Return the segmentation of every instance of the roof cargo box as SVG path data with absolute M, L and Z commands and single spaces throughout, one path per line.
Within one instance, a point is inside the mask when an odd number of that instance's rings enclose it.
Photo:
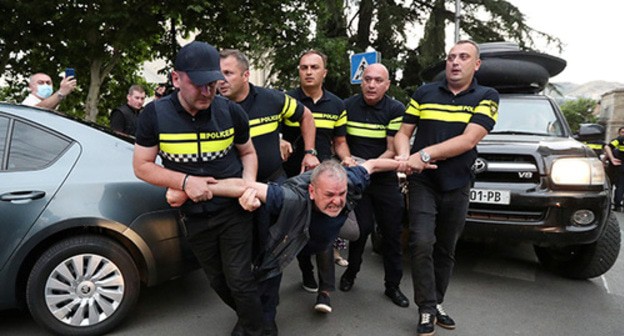
M 543 91 L 550 78 L 562 72 L 566 66 L 566 61 L 554 56 L 538 52 L 521 50 L 517 44 L 508 42 L 493 42 L 480 44 L 481 58 L 481 65 L 475 76 L 479 84 L 496 88 L 500 92 L 522 92 L 529 93 Z M 444 79 L 446 61 L 442 61 L 422 71 L 421 76 L 427 82 Z

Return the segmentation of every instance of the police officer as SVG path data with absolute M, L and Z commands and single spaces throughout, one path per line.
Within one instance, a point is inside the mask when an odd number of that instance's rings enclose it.
M 411 264 L 415 301 L 418 306 L 420 318 L 416 329 L 419 336 L 429 336 L 435 334 L 435 324 L 447 329 L 456 329 L 456 324 L 442 306 L 455 262 L 455 248 L 464 226 L 469 202 L 469 193 L 472 182 L 471 167 L 477 155 L 476 145 L 494 127 L 498 114 L 499 95 L 495 89 L 478 85 L 473 76 L 481 65 L 479 46 L 471 40 L 460 40 L 452 47 L 446 58 L 445 79 L 420 86 L 413 95 L 399 130 L 395 136 L 395 145 L 399 159 L 407 160 L 413 174 L 409 177 L 409 216 Z M 418 128 L 410 151 L 410 139 L 417 126 Z M 435 164 L 437 169 L 422 171 Z
M 299 67 L 300 87 L 288 92 L 288 94 L 301 102 L 313 112 L 316 129 L 315 148 L 311 150 L 304 150 L 301 141 L 301 137 L 298 125 L 287 120 L 282 125 L 283 138 L 292 153 L 289 159 L 283 164 L 288 176 L 294 176 L 306 169 L 300 166 L 301 157 L 305 154 L 316 155 L 321 162 L 331 158 L 334 154 L 346 165 L 352 166 L 356 164 L 351 155 L 346 140 L 346 113 L 343 101 L 334 94 L 323 88 L 323 81 L 327 74 L 327 56 L 318 50 L 308 50 L 299 58 Z M 335 273 L 333 257 L 333 248 L 331 245 L 327 250 L 316 255 L 320 284 L 315 281 L 312 262 L 309 254 L 301 254 L 297 257 L 303 280 L 303 289 L 310 292 L 319 292 L 327 294 L 335 289 Z
M 609 160 L 609 164 L 612 165 L 614 181 L 612 182 L 616 189 L 615 189 L 613 202 L 614 210 L 620 212 L 623 210 L 622 205 L 622 201 L 624 194 L 624 167 L 622 164 L 622 160 L 624 160 L 624 127 L 620 127 L 618 130 L 618 137 L 612 140 L 608 145 L 604 147 L 605 152 Z
M 248 114 L 250 126 L 250 134 L 259 159 L 258 166 L 258 181 L 265 183 L 270 182 L 282 183 L 286 178 L 282 163 L 280 148 L 279 124 L 284 120 L 299 124 L 305 148 L 313 149 L 315 132 L 314 120 L 310 111 L 299 102 L 280 91 L 267 89 L 255 86 L 249 82 L 249 62 L 246 56 L 238 50 L 227 49 L 220 52 L 220 64 L 225 80 L 219 82 L 219 90 L 222 95 L 239 104 Z M 282 273 L 260 282 L 259 287 L 264 313 L 264 335 L 278 335 L 278 329 L 275 322 L 276 310 L 279 300 L 279 289 Z M 254 248 L 254 255 L 259 255 L 258 251 L 264 250 L 269 235 L 270 215 L 265 207 L 261 207 L 254 215 L 255 229 L 254 237 L 256 241 Z M 313 155 L 304 155 L 301 165 L 305 167 L 316 167 L 319 163 L 317 157 Z
M 382 238 L 382 251 L 385 274 L 385 295 L 400 307 L 409 307 L 409 301 L 399 288 L 403 272 L 400 235 L 404 208 L 396 172 L 382 172 L 371 175 L 371 184 L 356 207 L 355 212 L 360 230 L 359 240 L 350 242 L 348 258 L 349 265 L 341 278 L 339 288 L 343 291 L 351 290 L 362 263 L 362 257 L 368 237 L 374 229 L 375 221 L 379 227 Z M 349 98 L 345 102 L 347 114 L 347 142 L 353 156 L 367 160 L 375 158 L 391 158 L 395 157 L 394 142 L 394 135 L 398 131 L 405 108 L 403 104 L 385 94 L 390 86 L 389 73 L 384 65 L 377 63 L 368 66 L 363 73 L 361 87 L 362 93 Z
M 136 176 L 152 184 L 182 191 L 190 198 L 181 207 L 181 226 L 194 253 L 210 280 L 211 285 L 223 301 L 236 311 L 240 328 L 244 335 L 261 335 L 263 331 L 262 308 L 256 282 L 251 268 L 252 246 L 252 215 L 240 207 L 236 199 L 214 197 L 207 186 L 217 178 L 240 177 L 251 182 L 255 181 L 257 170 L 257 157 L 249 135 L 249 122 L 245 111 L 237 104 L 217 95 L 217 81 L 224 79 L 219 66 L 220 61 L 218 51 L 206 42 L 194 41 L 184 46 L 177 54 L 172 75 L 173 84 L 178 90 L 174 93 L 148 104 L 138 119 L 133 165 Z M 158 154 L 162 160 L 162 166 L 155 162 Z

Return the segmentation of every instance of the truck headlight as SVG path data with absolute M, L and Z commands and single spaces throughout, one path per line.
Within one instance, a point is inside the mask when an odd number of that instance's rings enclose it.
M 601 161 L 596 158 L 564 158 L 553 161 L 551 177 L 554 183 L 560 185 L 601 185 L 605 183 L 605 172 Z

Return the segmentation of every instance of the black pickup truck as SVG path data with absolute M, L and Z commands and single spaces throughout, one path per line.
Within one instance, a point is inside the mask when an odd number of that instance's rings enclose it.
M 573 136 L 567 123 L 555 100 L 540 93 L 547 84 L 549 78 L 565 69 L 565 61 L 555 57 L 530 51 L 521 51 L 516 45 L 505 43 L 481 44 L 482 65 L 476 76 L 479 83 L 497 88 L 500 94 L 499 115 L 495 128 L 478 145 L 478 157 L 473 166 L 475 182 L 470 195 L 470 204 L 463 238 L 494 241 L 528 242 L 533 244 L 539 261 L 546 267 L 566 277 L 584 279 L 600 276 L 613 266 L 619 253 L 621 238 L 617 220 L 610 210 L 610 186 L 601 162 L 592 150 L 581 142 L 588 138 L 605 135 L 592 133 L 593 127 L 582 128 L 577 136 Z M 433 80 L 443 76 L 443 63 L 428 70 Z

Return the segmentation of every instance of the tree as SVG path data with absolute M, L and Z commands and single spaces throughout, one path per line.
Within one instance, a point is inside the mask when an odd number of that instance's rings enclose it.
M 324 87 L 344 97 L 360 90 L 349 83 L 349 54 L 372 48 L 382 53 L 382 61 L 388 68 L 394 81 L 390 93 L 405 101 L 412 90 L 422 83 L 418 73 L 444 55 L 445 38 L 444 27 L 454 21 L 454 0 L 423 0 L 405 1 L 383 0 L 271 0 L 259 1 L 239 0 L 223 1 L 183 0 L 172 2 L 161 0 L 105 0 L 94 2 L 83 0 L 48 0 L 45 5 L 15 0 L 2 0 L 0 7 L 7 23 L 0 32 L 0 68 L 10 86 L 0 93 L 10 100 L 19 101 L 25 94 L 24 77 L 36 71 L 46 72 L 54 77 L 68 66 L 76 68 L 80 87 L 61 106 L 67 112 L 91 120 L 106 123 L 108 111 L 124 101 L 127 88 L 134 83 L 143 83 L 138 71 L 144 61 L 164 56 L 171 65 L 179 46 L 176 38 L 180 36 L 207 41 L 219 48 L 236 48 L 246 52 L 255 66 L 269 69 L 270 82 L 257 84 L 287 89 L 298 85 L 296 66 L 300 53 L 311 48 L 319 49 L 329 56 L 329 74 Z M 462 36 L 481 42 L 499 40 L 514 40 L 524 47 L 532 47 L 534 38 L 543 37 L 554 43 L 559 43 L 557 39 L 526 26 L 523 14 L 505 0 L 463 0 L 462 21 Z M 408 40 L 420 40 L 417 48 L 408 48 Z M 414 27 L 425 26 L 422 34 Z
M 595 123 L 598 118 L 592 114 L 597 103 L 595 100 L 587 98 L 579 98 L 575 100 L 568 100 L 561 104 L 561 109 L 573 133 L 578 132 L 580 124 L 585 123 Z

